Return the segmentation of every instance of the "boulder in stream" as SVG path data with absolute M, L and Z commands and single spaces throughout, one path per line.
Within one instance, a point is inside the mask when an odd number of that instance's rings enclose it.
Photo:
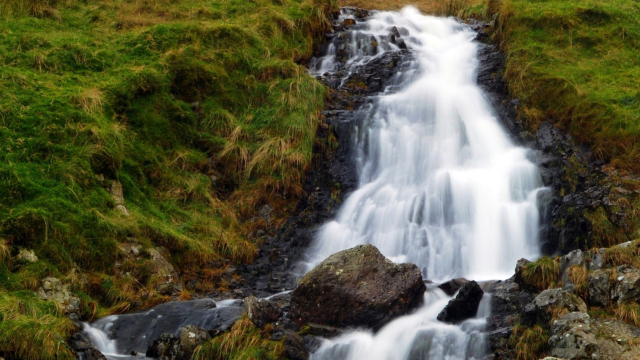
M 300 280 L 297 288 L 291 293 L 291 319 L 300 325 L 312 323 L 341 327 L 352 326 L 365 326 L 376 329 L 382 326 L 394 317 L 405 314 L 419 305 L 426 289 L 419 268 L 412 264 L 396 264 L 385 258 L 374 245 L 361 245 L 333 254 L 308 273 Z
M 267 324 L 278 320 L 282 313 L 281 309 L 275 302 L 265 299 L 258 300 L 255 296 L 251 296 L 244 299 L 244 308 L 247 315 L 254 325 L 255 325 L 259 328 L 263 328 Z
M 462 286 L 454 299 L 450 300 L 443 310 L 439 313 L 437 319 L 444 322 L 451 323 L 458 323 L 470 318 L 474 317 L 477 313 L 480 302 L 483 298 L 484 292 L 476 281 L 468 281 Z

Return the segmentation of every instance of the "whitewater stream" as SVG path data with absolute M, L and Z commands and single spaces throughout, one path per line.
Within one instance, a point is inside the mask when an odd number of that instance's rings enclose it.
M 537 168 L 527 158 L 527 149 L 514 145 L 500 125 L 484 93 L 477 83 L 478 49 L 473 29 L 455 20 L 421 15 L 415 8 L 408 7 L 399 12 L 373 12 L 370 17 L 337 34 L 325 49 L 325 55 L 311 60 L 310 71 L 317 76 L 339 75 L 341 86 L 346 87 L 350 76 L 366 63 L 399 51 L 411 62 L 394 75 L 387 89 L 359 112 L 352 148 L 358 175 L 358 187 L 344 202 L 336 218 L 321 228 L 306 255 L 303 268 L 308 271 L 332 254 L 362 244 L 373 244 L 392 261 L 414 263 L 421 269 L 423 277 L 436 283 L 459 277 L 476 280 L 504 279 L 510 277 L 518 259 L 539 257 L 540 204 L 537 199 L 545 191 Z M 369 360 L 482 359 L 488 353 L 484 330 L 490 311 L 490 295 L 485 294 L 476 317 L 456 326 L 438 322 L 435 318 L 451 298 L 430 283 L 421 307 L 413 313 L 394 320 L 375 333 L 367 330 L 353 331 L 323 342 L 311 358 L 315 360 Z M 212 299 L 164 304 L 142 313 L 107 317 L 85 327 L 85 332 L 109 359 L 144 358 L 129 355 L 132 351 L 143 355 L 153 339 L 166 332 L 177 334 L 184 325 L 229 327 L 243 311 L 242 305 L 232 300 L 215 303 Z M 354 17 L 344 9 L 339 21 Z
M 538 170 L 526 157 L 527 149 L 515 146 L 501 127 L 477 82 L 478 52 L 475 31 L 451 18 L 440 18 L 422 15 L 414 8 L 408 7 L 399 12 L 374 12 L 370 18 L 358 22 L 337 45 L 329 45 L 327 55 L 312 62 L 312 71 L 318 76 L 339 70 L 348 77 L 351 70 L 390 51 L 400 51 L 400 38 L 391 39 L 389 33 L 400 34 L 414 58 L 408 69 L 396 75 L 387 92 L 377 97 L 357 129 L 354 143 L 359 185 L 343 204 L 336 219 L 323 226 L 308 253 L 306 267 L 308 271 L 332 254 L 362 244 L 373 244 L 387 257 L 398 263 L 412 262 L 421 269 L 423 277 L 437 282 L 459 277 L 477 280 L 502 279 L 512 276 L 517 259 L 538 257 L 539 210 L 537 198 L 543 187 Z M 343 359 L 363 360 L 482 359 L 487 349 L 482 331 L 489 313 L 489 295 L 485 295 L 476 317 L 456 326 L 437 322 L 436 317 L 450 299 L 440 289 L 429 287 L 422 307 L 414 313 L 391 322 L 375 334 L 369 331 L 356 331 L 325 342 L 311 358 L 316 360 Z M 342 18 L 350 17 L 343 11 Z

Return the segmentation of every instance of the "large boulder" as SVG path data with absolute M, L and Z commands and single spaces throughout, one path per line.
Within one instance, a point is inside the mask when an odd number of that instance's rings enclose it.
M 478 307 L 483 297 L 484 293 L 483 291 L 476 281 L 469 281 L 463 285 L 455 298 L 449 301 L 449 302 L 442 311 L 438 314 L 437 319 L 444 322 L 451 323 L 458 323 L 475 316 L 478 310 Z
M 252 322 L 255 325 L 259 328 L 263 328 L 266 324 L 277 321 L 280 316 L 281 316 L 282 312 L 279 306 L 274 302 L 266 299 L 258 300 L 255 296 L 251 296 L 244 299 L 244 307 L 248 317 Z
M 589 315 L 583 312 L 572 312 L 562 316 L 554 322 L 551 328 L 551 336 L 549 340 L 550 350 L 551 355 L 560 358 L 570 360 L 598 358 L 598 346 L 596 336 L 592 333 L 591 322 Z
M 348 326 L 365 326 L 378 329 L 393 318 L 405 314 L 419 305 L 422 301 L 426 287 L 422 279 L 420 269 L 412 264 L 396 264 L 385 258 L 373 245 L 361 245 L 332 255 L 308 273 L 300 280 L 297 288 L 293 291 L 291 299 L 291 318 L 300 325 L 311 323 L 343 327 Z

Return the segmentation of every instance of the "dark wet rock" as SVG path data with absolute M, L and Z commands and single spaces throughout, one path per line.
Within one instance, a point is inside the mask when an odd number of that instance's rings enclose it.
M 309 352 L 306 350 L 304 340 L 296 333 L 292 331 L 285 330 L 284 335 L 285 336 L 284 345 L 285 350 L 284 354 L 287 359 L 294 360 L 309 360 Z
M 146 356 L 154 358 L 161 360 L 174 360 L 183 359 L 183 353 L 179 343 L 180 339 L 172 334 L 163 334 L 150 345 L 146 352 Z
M 69 339 L 69 345 L 74 352 L 77 360 L 107 360 L 105 356 L 98 350 L 95 347 L 91 341 L 86 334 L 82 333 L 77 333 L 72 335 Z
M 340 9 L 344 14 L 353 16 L 360 20 L 363 20 L 369 17 L 370 17 L 371 13 L 367 10 L 359 8 L 353 7 L 344 7 Z
M 106 332 L 113 339 L 117 341 L 119 353 L 129 353 L 133 351 L 140 353 L 145 353 L 154 340 L 158 339 L 162 334 L 170 334 L 178 338 L 181 333 L 181 329 L 188 325 L 191 325 L 209 331 L 219 330 L 224 331 L 231 327 L 244 311 L 243 306 L 237 305 L 217 308 L 213 300 L 209 299 L 171 302 L 159 305 L 143 312 L 127 314 L 104 318 L 92 324 L 94 326 Z
M 547 327 L 554 311 L 583 312 L 587 312 L 587 307 L 584 301 L 571 292 L 558 288 L 545 290 L 538 294 L 533 301 L 525 306 L 524 311 L 524 316 L 529 324 L 537 323 L 545 327 Z
M 426 287 L 423 282 L 419 268 L 412 264 L 396 264 L 385 258 L 373 245 L 361 245 L 332 255 L 317 266 L 301 279 L 297 288 L 293 291 L 291 299 L 291 319 L 300 325 L 312 323 L 335 326 L 366 326 L 372 328 L 379 328 L 393 318 L 411 311 L 421 303 Z
M 251 296 L 244 299 L 244 308 L 250 320 L 259 328 L 263 328 L 266 324 L 274 322 L 282 315 L 282 311 L 277 303 L 265 299 L 259 300 L 255 296 Z
M 453 296 L 463 285 L 469 281 L 470 280 L 468 280 L 464 278 L 457 278 L 448 281 L 437 286 L 439 288 L 445 292 L 448 296 Z
M 496 283 L 486 291 L 492 294 L 491 299 L 491 314 L 487 320 L 487 335 L 491 352 L 499 356 L 502 355 L 508 356 L 508 352 L 509 340 L 513 331 L 514 325 L 520 322 L 521 315 L 525 306 L 535 299 L 533 295 L 523 290 L 513 278 Z
M 598 353 L 599 347 L 594 333 L 592 333 L 591 320 L 588 314 L 584 312 L 572 312 L 561 316 L 557 321 L 556 319 L 551 327 L 551 336 L 549 340 L 550 354 L 553 356 L 568 360 L 586 359 L 599 358 Z
M 451 323 L 458 323 L 473 317 L 477 314 L 479 304 L 483 297 L 484 293 L 476 281 L 468 281 L 462 286 L 454 299 L 450 300 L 443 310 L 438 314 L 437 319 L 444 322 Z
M 526 284 L 523 277 L 523 272 L 527 264 L 531 263 L 532 262 L 526 259 L 522 258 L 516 262 L 515 274 L 513 279 L 518 285 L 524 289 L 526 288 Z
M 330 338 L 339 336 L 343 334 L 344 330 L 336 327 L 316 324 L 308 324 L 308 333 L 311 335 L 318 336 L 324 338 Z
M 169 333 L 162 335 L 149 346 L 146 352 L 146 356 L 163 360 L 187 360 L 191 359 L 195 349 L 201 344 L 207 341 L 211 338 L 206 330 L 189 325 L 182 328 L 178 337 Z

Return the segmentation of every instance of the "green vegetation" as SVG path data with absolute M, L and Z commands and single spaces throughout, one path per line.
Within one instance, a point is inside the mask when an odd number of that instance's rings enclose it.
M 262 334 L 247 317 L 243 317 L 236 322 L 230 331 L 205 343 L 196 349 L 193 356 L 193 360 L 272 360 L 283 359 L 284 349 L 282 342 L 271 341 L 264 338 Z
M 326 16 L 336 5 L 329 0 L 0 0 L 0 205 L 0 355 L 8 358 L 61 359 L 71 356 L 63 341 L 73 328 L 56 306 L 32 295 L 44 277 L 53 276 L 64 281 L 82 301 L 83 316 L 88 320 L 97 314 L 129 310 L 137 306 L 149 306 L 169 298 L 156 292 L 152 260 L 147 257 L 129 261 L 120 249 L 124 241 L 133 238 L 143 250 L 163 246 L 170 255 L 169 261 L 184 275 L 211 283 L 223 263 L 252 261 L 257 245 L 245 236 L 254 225 L 242 221 L 253 216 L 259 207 L 270 202 L 282 214 L 302 191 L 301 180 L 311 161 L 315 135 L 326 91 L 303 67 L 329 26 Z M 38 262 L 12 261 L 20 248 L 34 249 Z M 126 211 L 116 195 L 122 186 Z
M 635 267 L 640 268 L 640 241 L 635 241 L 628 245 L 624 247 L 616 246 L 606 249 L 603 255 L 603 260 L 605 265 L 608 266 L 615 267 L 623 265 L 627 265 Z
M 537 261 L 526 264 L 522 270 L 521 278 L 524 283 L 525 287 L 529 288 L 538 292 L 545 290 L 554 286 L 559 276 L 559 265 L 555 260 L 548 257 L 540 257 Z
M 640 94 L 636 80 L 640 74 L 640 56 L 637 51 L 640 44 L 640 4 L 632 0 L 604 2 L 598 0 L 546 1 L 505 0 L 498 6 L 499 18 L 499 40 L 508 57 L 505 73 L 512 95 L 522 100 L 521 114 L 533 126 L 548 117 L 571 133 L 577 140 L 591 145 L 594 151 L 600 158 L 611 161 L 614 166 L 624 169 L 640 170 Z

